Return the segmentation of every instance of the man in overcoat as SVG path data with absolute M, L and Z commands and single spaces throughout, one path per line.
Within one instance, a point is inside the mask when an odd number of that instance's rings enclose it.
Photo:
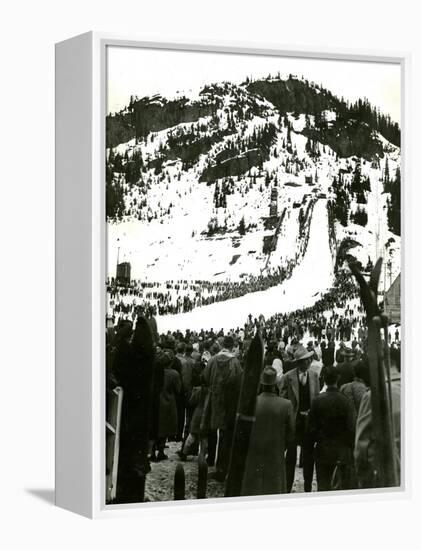
M 241 378 L 242 369 L 239 361 L 233 352 L 234 341 L 232 336 L 226 335 L 223 341 L 223 349 L 210 359 L 203 373 L 203 380 L 209 391 L 203 415 L 202 431 L 211 432 L 218 430 L 218 436 L 219 440 L 215 479 L 223 481 L 227 473 L 230 449 L 232 440 L 232 435 L 235 419 L 235 415 Z
M 286 398 L 292 403 L 296 437 L 293 443 L 288 447 L 286 455 L 286 464 L 287 492 L 291 492 L 295 475 L 295 469 L 297 461 L 297 445 L 301 446 L 304 480 L 304 488 L 305 492 L 311 492 L 314 466 L 313 451 L 313 442 L 308 436 L 308 415 L 313 399 L 320 393 L 319 379 L 317 373 L 309 369 L 312 362 L 313 352 L 308 350 L 300 344 L 295 351 L 294 356 L 294 362 L 296 366 L 294 369 L 284 374 L 280 384 L 279 393 L 280 397 Z
M 285 450 L 294 440 L 295 427 L 292 404 L 289 400 L 279 397 L 275 392 L 277 376 L 276 370 L 269 366 L 264 369 L 261 379 L 262 393 L 257 397 L 255 419 L 251 435 L 248 454 L 247 456 L 241 494 L 245 496 L 275 494 L 282 494 L 287 492 L 285 463 Z
M 339 392 L 337 385 L 338 371 L 335 367 L 326 367 L 324 377 L 327 388 L 325 392 L 315 397 L 312 404 L 309 417 L 309 435 L 315 443 L 315 452 L 314 450 L 318 491 L 328 491 L 332 489 L 332 478 L 336 465 L 342 470 L 342 489 L 352 488 L 352 457 L 355 428 L 355 412 L 352 402 L 346 396 Z
M 151 455 L 151 460 L 161 461 L 168 458 L 164 451 L 166 439 L 176 436 L 178 424 L 177 398 L 181 390 L 181 378 L 178 372 L 172 367 L 173 363 L 173 356 L 166 350 L 162 350 L 157 356 L 156 380 L 160 382 L 160 390 L 156 409 L 157 415 L 156 433 Z M 157 450 L 158 452 L 157 456 L 154 455 Z
M 338 363 L 337 367 L 338 373 L 338 379 L 337 383 L 339 388 L 343 385 L 349 383 L 353 381 L 355 377 L 355 367 L 358 363 L 358 359 L 356 359 L 353 351 L 349 348 L 343 348 L 343 358 L 342 362 Z

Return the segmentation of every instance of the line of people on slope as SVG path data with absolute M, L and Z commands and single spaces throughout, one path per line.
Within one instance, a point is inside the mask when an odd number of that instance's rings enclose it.
M 290 260 L 285 268 L 281 268 L 257 275 L 249 275 L 240 281 L 167 281 L 160 283 L 141 283 L 135 280 L 128 285 L 117 284 L 114 280 L 107 282 L 107 292 L 109 296 L 110 306 L 114 316 L 123 315 L 131 315 L 134 321 L 141 309 L 152 308 L 160 315 L 184 313 L 203 306 L 240 297 L 250 293 L 262 291 L 277 285 L 291 276 L 294 265 Z

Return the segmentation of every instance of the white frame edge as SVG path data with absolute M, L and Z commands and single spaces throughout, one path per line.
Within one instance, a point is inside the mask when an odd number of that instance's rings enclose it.
M 92 309 L 91 271 L 92 255 L 91 237 L 92 233 L 92 141 L 93 137 L 92 110 L 92 35 L 89 33 L 56 45 L 56 120 L 55 124 L 56 152 L 55 174 L 56 234 L 55 252 L 56 256 L 56 274 L 55 327 L 56 337 L 55 358 L 56 362 L 55 399 L 56 420 L 55 425 L 55 499 L 56 505 L 92 518 L 93 505 L 92 500 L 92 428 L 92 369 L 91 352 L 93 348 L 91 335 L 93 314 Z
M 151 37 L 145 40 L 123 38 L 112 34 L 91 32 L 56 44 L 56 505 L 92 518 L 162 513 L 164 509 L 173 513 L 209 510 L 221 506 L 226 510 L 241 506 L 270 507 L 282 505 L 295 506 L 332 502 L 357 502 L 390 498 L 409 498 L 411 490 L 408 481 L 410 473 L 410 398 L 409 391 L 411 374 L 407 355 L 412 343 L 411 328 L 409 258 L 402 252 L 402 282 L 404 346 L 403 357 L 405 366 L 402 378 L 404 403 L 403 438 L 402 488 L 387 490 L 348 491 L 325 494 L 297 495 L 176 502 L 146 503 L 130 505 L 105 505 L 105 433 L 103 421 L 105 414 L 105 339 L 104 335 L 106 255 L 105 190 L 104 182 L 105 168 L 106 60 L 106 50 L 108 46 L 313 58 L 399 64 L 401 68 L 402 134 L 402 180 L 403 184 L 402 233 L 406 249 L 410 250 L 410 188 L 404 182 L 410 182 L 410 129 L 408 113 L 410 106 L 410 88 L 409 84 L 411 56 L 408 52 L 365 51 L 338 49 L 322 49 L 296 46 L 208 41 L 192 44 L 177 40 L 163 42 Z M 70 164 L 68 150 L 79 162 Z M 73 212 L 78 214 L 80 224 L 75 227 Z M 80 326 L 75 324 L 76 314 L 81 321 Z

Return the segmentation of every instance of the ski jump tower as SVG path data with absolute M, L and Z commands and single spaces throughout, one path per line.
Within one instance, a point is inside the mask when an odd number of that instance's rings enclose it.
M 272 217 L 277 217 L 278 215 L 278 193 L 277 188 L 272 188 L 271 193 L 270 199 L 269 216 Z

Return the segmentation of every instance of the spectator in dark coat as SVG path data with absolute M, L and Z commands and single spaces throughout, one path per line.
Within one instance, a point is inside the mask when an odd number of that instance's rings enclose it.
M 111 368 L 113 376 L 116 382 L 125 389 L 129 388 L 131 382 L 132 362 L 133 353 L 130 341 L 131 339 L 133 326 L 131 321 L 125 320 L 119 324 L 116 335 L 111 344 L 112 348 L 112 361 Z
M 272 364 L 275 358 L 279 358 L 280 354 L 278 352 L 276 348 L 276 342 L 272 341 L 269 341 L 267 345 L 264 360 L 264 365 L 267 366 L 272 366 Z
M 336 368 L 328 367 L 325 371 L 325 382 L 327 386 L 327 391 L 314 398 L 311 408 L 309 418 L 309 435 L 315 443 L 315 458 L 317 482 L 319 491 L 328 491 L 332 489 L 332 477 L 336 466 L 340 467 L 343 473 L 347 472 L 347 479 L 343 479 L 343 489 L 351 488 L 352 484 L 349 473 L 352 463 L 353 444 L 355 432 L 355 411 L 350 401 L 338 391 L 337 385 L 338 373 Z
M 334 340 L 329 340 L 331 341 L 328 341 L 326 357 L 326 365 L 324 366 L 332 366 L 334 365 L 335 351 L 335 344 Z
M 344 358 L 342 362 L 338 363 L 337 367 L 339 376 L 338 381 L 338 388 L 345 384 L 349 383 L 353 381 L 355 376 L 355 367 L 358 363 L 358 359 L 357 361 L 352 350 L 348 348 L 344 348 L 343 353 Z
M 185 355 L 185 351 L 186 347 L 184 342 L 179 342 L 176 347 L 177 352 L 175 358 L 179 365 L 174 365 L 180 376 L 181 382 L 181 390 L 177 398 L 177 407 L 178 423 L 176 435 L 177 435 L 176 439 L 184 442 L 188 434 L 185 429 L 186 421 L 187 404 L 191 387 L 191 376 L 190 363 L 187 362 Z
M 333 366 L 334 362 L 334 353 L 335 349 L 333 341 L 328 341 L 328 343 L 322 340 L 321 345 L 321 350 L 323 367 L 322 368 L 319 375 L 320 386 L 321 390 L 324 386 L 324 372 L 326 368 Z
M 162 351 L 157 360 L 163 373 L 162 387 L 159 396 L 158 420 L 157 437 L 154 443 L 152 453 L 152 460 L 154 452 L 158 451 L 156 458 L 157 461 L 168 459 L 164 452 L 165 444 L 167 439 L 176 436 L 178 426 L 177 405 L 177 397 L 181 390 L 181 379 L 179 373 L 172 368 L 172 359 L 170 355 Z
M 144 475 L 151 469 L 147 458 L 148 446 L 148 429 L 150 418 L 150 406 L 155 350 L 146 318 L 138 318 L 132 339 L 130 338 L 132 330 L 132 322 L 124 321 L 120 326 L 117 345 L 114 360 L 115 373 L 119 384 L 123 389 L 122 411 L 120 435 L 119 469 L 117 491 L 117 501 L 122 502 L 137 502 L 139 497 L 137 490 L 140 474 Z
M 294 355 L 296 368 L 284 374 L 281 380 L 279 390 L 280 397 L 283 397 L 291 401 L 293 407 L 293 411 L 295 426 L 295 441 L 288 447 L 286 457 L 287 492 L 291 492 L 295 475 L 295 469 L 297 461 L 297 445 L 301 446 L 302 450 L 304 481 L 304 488 L 306 492 L 311 492 L 314 466 L 312 445 L 312 441 L 308 437 L 308 415 L 313 399 L 318 395 L 320 390 L 318 374 L 310 370 L 313 353 L 308 351 L 301 345 L 297 347 Z
M 196 367 L 196 361 L 192 358 L 193 346 L 189 341 L 185 346 L 184 360 L 182 364 L 181 378 L 182 380 L 182 390 L 184 398 L 185 410 L 185 419 L 183 437 L 183 443 L 185 442 L 189 434 L 191 421 L 193 410 L 190 404 L 190 399 L 193 387 L 199 383 L 199 380 L 194 380 L 199 376 Z
M 339 347 L 335 354 L 335 360 L 337 364 L 338 364 L 344 361 L 345 353 L 345 344 L 342 340 L 339 344 Z
M 234 342 L 232 336 L 225 336 L 223 340 L 223 349 L 209 360 L 203 374 L 203 380 L 209 391 L 203 417 L 203 431 L 210 432 L 218 430 L 219 443 L 215 479 L 223 482 L 227 472 L 234 420 L 232 413 L 233 401 L 235 409 L 237 404 L 233 392 L 238 393 L 242 370 L 240 363 L 233 352 Z
M 355 367 L 355 376 L 353 381 L 345 384 L 340 387 L 340 391 L 349 399 L 353 405 L 356 415 L 358 415 L 360 404 L 363 397 L 368 390 L 369 382 L 369 367 L 367 358 L 359 360 Z
M 189 425 L 189 433 L 178 454 L 182 461 L 187 460 L 188 456 L 191 455 L 198 454 L 199 448 L 200 446 L 201 455 L 205 457 L 207 450 L 207 441 L 202 437 L 201 427 L 201 423 L 207 392 L 207 387 L 199 385 L 194 387 L 193 388 L 188 403 L 188 405 L 191 411 L 191 421 Z
M 326 356 L 327 344 L 325 340 L 322 340 L 320 344 L 321 354 L 321 358 L 324 365 L 326 361 Z
M 176 343 L 174 337 L 171 336 L 163 339 L 162 344 L 162 348 L 167 356 L 171 357 L 171 368 L 179 374 L 181 385 L 182 383 L 182 378 L 183 366 L 180 358 L 181 354 L 175 355 Z M 171 440 L 182 441 L 185 421 L 185 398 L 184 393 L 180 387 L 180 391 L 176 394 L 177 414 L 177 430 L 170 437 Z
M 287 492 L 285 464 L 285 450 L 294 440 L 295 423 L 291 401 L 277 396 L 275 392 L 277 372 L 271 367 L 267 367 L 263 370 L 261 381 L 262 393 L 257 397 L 255 419 L 252 430 L 245 468 L 241 494 L 244 496 L 255 495 L 282 494 Z
M 154 343 L 156 344 L 157 343 L 159 338 L 158 336 L 158 332 L 156 319 L 154 315 L 154 308 L 150 307 L 152 308 L 148 308 L 146 315 L 146 317 L 152 333 Z

